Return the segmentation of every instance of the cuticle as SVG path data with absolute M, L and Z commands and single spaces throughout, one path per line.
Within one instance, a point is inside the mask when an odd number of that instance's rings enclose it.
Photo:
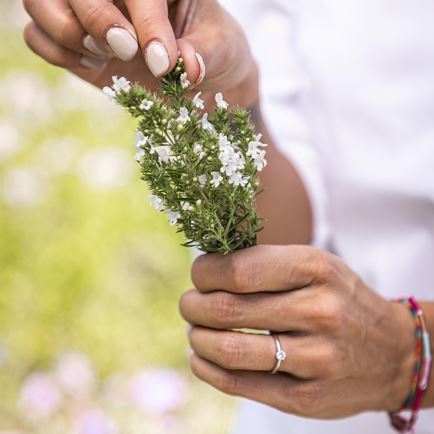
M 120 28 L 125 30 L 137 41 L 138 41 L 137 36 L 136 34 L 131 32 L 131 30 L 124 26 L 119 24 L 113 24 L 108 26 L 107 27 L 103 33 L 106 40 L 108 31 L 114 28 Z

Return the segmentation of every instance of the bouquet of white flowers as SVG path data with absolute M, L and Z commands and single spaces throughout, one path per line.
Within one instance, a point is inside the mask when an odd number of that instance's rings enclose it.
M 139 120 L 136 144 L 136 159 L 142 168 L 142 178 L 149 185 L 151 203 L 157 210 L 165 213 L 172 225 L 177 225 L 179 232 L 183 231 L 187 239 L 185 246 L 194 246 L 205 252 L 227 252 L 256 245 L 256 233 L 261 229 L 261 219 L 255 212 L 255 198 L 259 189 L 259 182 L 255 175 L 266 166 L 264 144 L 260 142 L 261 136 L 256 135 L 247 110 L 237 107 L 230 110 L 221 93 L 215 94 L 216 108 L 209 114 L 204 112 L 204 102 L 199 91 L 191 100 L 188 96 L 191 88 L 183 67 L 183 60 L 179 59 L 176 68 L 161 81 L 160 90 L 164 100 L 137 84 L 132 84 L 125 78 L 113 77 L 113 86 L 104 88 L 104 93 L 121 105 L 127 108 L 131 115 Z

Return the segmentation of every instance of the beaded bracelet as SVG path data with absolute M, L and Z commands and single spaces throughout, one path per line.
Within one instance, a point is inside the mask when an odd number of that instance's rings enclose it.
M 428 387 L 432 364 L 432 359 L 430 341 L 430 336 L 427 328 L 422 309 L 413 296 L 408 298 L 397 300 L 409 308 L 415 321 L 417 342 L 416 349 L 417 360 L 412 380 L 412 389 L 402 408 L 398 411 L 389 413 L 391 424 L 398 432 L 403 433 L 413 432 L 413 428 L 416 422 L 422 399 Z M 411 411 L 409 418 L 405 418 L 402 414 L 406 409 Z

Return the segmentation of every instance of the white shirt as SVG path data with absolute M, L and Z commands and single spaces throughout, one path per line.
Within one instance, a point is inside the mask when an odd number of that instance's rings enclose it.
M 243 25 L 262 73 L 261 85 L 264 116 L 277 146 L 298 170 L 306 185 L 314 210 L 315 229 L 314 244 L 335 250 L 364 280 L 368 285 L 388 299 L 411 294 L 422 300 L 434 300 L 434 0 L 224 0 L 224 4 Z M 249 401 L 243 401 L 232 434 L 384 434 L 393 433 L 385 413 L 367 413 L 340 421 L 321 421 L 298 418 Z M 434 434 L 434 410 L 424 410 L 415 429 L 417 434 Z

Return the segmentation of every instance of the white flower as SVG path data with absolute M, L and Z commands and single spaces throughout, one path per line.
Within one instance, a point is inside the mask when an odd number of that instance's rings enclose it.
M 152 207 L 154 207 L 157 211 L 161 211 L 164 209 L 165 203 L 163 199 L 156 195 L 149 195 L 148 198 L 150 199 L 150 203 Z
M 256 136 L 256 140 L 249 142 L 248 147 L 248 149 L 246 155 L 251 157 L 253 158 L 259 153 L 264 151 L 260 151 L 260 147 L 267 147 L 267 145 L 260 142 L 261 135 L 257 135 L 259 136 Z
M 112 77 L 113 83 L 112 89 L 118 94 L 122 92 L 128 92 L 131 88 L 131 83 L 124 77 L 120 77 L 119 79 L 116 75 Z
M 198 92 L 194 97 L 192 101 L 192 102 L 196 108 L 198 108 L 202 110 L 204 109 L 204 102 L 200 97 L 200 96 L 202 92 Z
M 248 151 L 247 149 L 246 155 L 251 157 L 253 163 L 258 171 L 262 171 L 267 164 L 265 157 L 266 151 L 259 148 L 268 146 L 260 142 L 262 136 L 258 135 L 255 140 L 250 142 L 248 146 Z
M 116 97 L 116 93 L 111 87 L 105 86 L 102 91 L 112 102 Z
M 135 148 L 139 149 L 149 142 L 149 137 L 144 135 L 142 131 L 137 130 L 136 133 L 136 142 L 134 145 Z
M 171 225 L 175 225 L 180 217 L 181 219 L 181 215 L 179 212 L 175 211 L 169 211 L 168 213 L 167 211 L 167 216 Z
M 240 186 L 244 187 L 247 183 L 249 179 L 248 177 L 242 177 L 242 174 L 238 172 L 234 172 L 236 173 L 231 174 L 228 180 L 229 184 L 233 184 L 235 186 Z
M 154 103 L 153 101 L 144 99 L 141 103 L 139 107 L 139 109 L 147 111 L 148 110 L 154 105 Z
M 229 143 L 224 135 L 220 135 L 219 140 L 220 148 L 219 159 L 222 165 L 221 172 L 229 176 L 233 175 L 237 171 L 244 169 L 245 165 L 244 159 L 241 153 L 235 150 L 233 146 Z
M 228 146 L 231 146 L 231 144 L 227 138 L 224 134 L 220 133 L 219 136 L 219 146 L 220 148 L 224 148 Z
M 181 209 L 184 211 L 186 211 L 190 209 L 191 208 L 191 204 L 187 201 L 181 201 Z
M 203 146 L 201 144 L 197 143 L 196 143 L 193 148 L 193 151 L 194 153 L 199 155 L 199 159 L 202 159 L 206 154 L 203 150 Z
M 217 172 L 211 172 L 212 179 L 211 182 L 210 182 L 213 187 L 216 188 L 218 187 L 223 179 L 223 177 Z
M 203 129 L 212 133 L 216 132 L 214 127 L 208 120 L 208 114 L 206 113 L 204 113 L 202 118 L 201 123 Z
M 259 150 L 256 154 L 252 159 L 257 171 L 261 171 L 266 167 L 267 163 L 265 156 L 266 152 L 263 150 Z
M 187 78 L 187 73 L 185 72 L 183 73 L 182 73 L 180 77 L 181 87 L 184 89 L 189 87 L 190 85 L 190 83 L 188 79 Z
M 215 95 L 215 100 L 217 104 L 218 107 L 223 109 L 227 109 L 228 108 L 228 104 L 223 98 L 223 94 L 220 92 Z
M 183 124 L 190 120 L 189 113 L 188 109 L 185 107 L 181 107 L 180 110 L 180 115 L 177 119 L 177 121 Z
M 199 176 L 198 177 L 199 184 L 203 187 L 206 183 L 207 179 L 207 176 L 204 174 L 203 174 Z
M 155 153 L 155 151 L 158 155 L 160 163 L 162 162 L 166 163 L 174 161 L 178 158 L 177 157 L 172 155 L 172 151 L 170 147 L 171 146 L 160 146 L 156 147 L 151 147 L 151 154 Z
M 143 149 L 139 149 L 136 153 L 135 156 L 135 160 L 139 163 L 146 154 L 144 150 Z
M 128 92 L 131 88 L 131 83 L 124 77 L 120 77 L 119 79 L 116 75 L 112 77 L 113 83 L 112 88 L 107 86 L 103 88 L 103 92 L 110 100 L 114 100 L 118 94 L 119 95 L 122 91 L 124 92 Z

